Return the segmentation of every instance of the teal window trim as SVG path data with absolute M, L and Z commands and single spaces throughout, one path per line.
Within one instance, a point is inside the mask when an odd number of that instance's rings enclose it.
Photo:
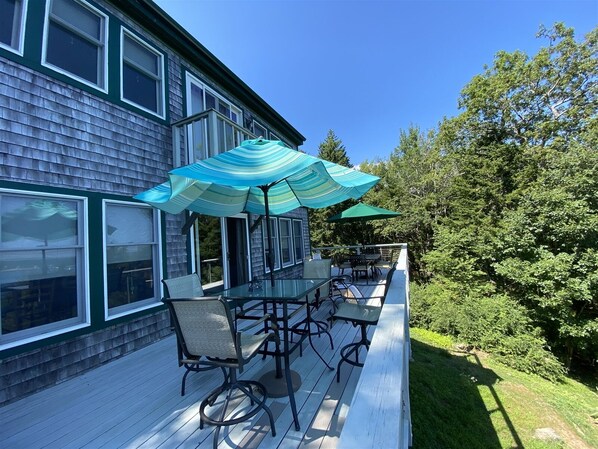
M 164 94 L 163 113 L 162 117 L 144 110 L 120 99 L 120 38 L 121 28 L 128 25 L 92 0 L 84 0 L 89 4 L 108 17 L 107 60 L 108 60 L 107 93 L 53 69 L 42 64 L 46 1 L 42 0 L 36 1 L 27 0 L 27 7 L 23 41 L 23 50 L 22 55 L 0 46 L 0 56 L 65 84 L 92 94 L 103 100 L 164 125 L 170 125 L 169 94 L 169 62 L 168 53 L 159 45 L 147 38 L 129 30 L 163 54 L 163 84 Z

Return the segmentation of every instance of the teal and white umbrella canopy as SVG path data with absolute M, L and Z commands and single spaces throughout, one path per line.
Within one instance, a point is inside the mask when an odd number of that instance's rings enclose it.
M 139 194 L 134 197 L 166 212 L 176 214 L 185 210 L 213 216 L 224 217 L 247 212 L 266 216 L 268 236 L 270 242 L 269 216 L 282 214 L 300 207 L 319 208 L 329 206 L 351 198 L 358 199 L 379 181 L 378 177 L 320 159 L 287 147 L 283 142 L 257 139 L 243 142 L 240 146 L 212 157 L 170 171 L 166 182 Z M 272 277 L 272 260 L 268 260 Z
M 378 177 L 311 156 L 287 147 L 282 142 L 259 139 L 244 142 L 238 147 L 213 157 L 171 170 L 168 175 L 169 180 L 134 197 L 161 210 L 175 214 L 185 210 L 213 216 L 224 217 L 243 212 L 249 212 L 262 215 L 279 215 L 300 207 L 319 208 L 335 204 L 350 198 L 358 199 L 379 181 Z M 268 209 L 266 211 L 264 189 L 268 191 Z

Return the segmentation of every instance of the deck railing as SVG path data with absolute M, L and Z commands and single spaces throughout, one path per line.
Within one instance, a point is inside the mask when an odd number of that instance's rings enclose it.
M 405 449 L 411 446 L 412 440 L 410 401 L 409 392 L 409 363 L 411 356 L 411 350 L 409 332 L 409 270 L 406 244 L 401 244 L 397 264 L 378 323 L 375 328 L 370 347 L 342 430 L 337 448 L 342 449 L 382 448 Z
M 242 141 L 255 138 L 256 136 L 240 125 L 214 109 L 210 109 L 185 118 L 172 124 L 173 154 L 173 166 L 177 167 L 216 155 L 238 146 Z

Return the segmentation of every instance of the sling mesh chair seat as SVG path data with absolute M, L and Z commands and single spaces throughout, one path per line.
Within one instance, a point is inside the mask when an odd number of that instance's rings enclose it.
M 169 279 L 161 279 L 165 289 L 166 298 L 188 298 L 203 297 L 204 293 L 198 273 L 191 274 Z M 186 370 L 183 376 L 181 384 L 181 395 L 184 396 L 185 392 L 186 379 L 190 372 L 200 372 L 215 369 L 219 367 L 206 363 L 205 357 L 199 356 L 188 357 L 183 354 L 180 340 L 177 333 L 177 349 L 179 366 L 183 366 Z M 172 312 L 171 315 L 171 327 L 174 328 L 174 322 Z M 226 376 L 226 371 L 221 366 L 224 376 Z
M 228 373 L 223 384 L 207 395 L 200 404 L 200 430 L 207 424 L 216 426 L 212 447 L 217 448 L 221 427 L 233 425 L 250 419 L 262 410 L 267 413 L 273 437 L 276 433 L 273 416 L 270 409 L 265 403 L 267 399 L 267 392 L 264 385 L 255 381 L 238 379 L 237 373 L 242 373 L 245 364 L 258 353 L 259 349 L 270 339 L 279 344 L 277 335 L 273 333 L 253 333 L 248 331 L 271 318 L 267 315 L 241 331 L 236 330 L 228 303 L 220 297 L 204 297 L 202 298 L 171 298 L 163 300 L 172 312 L 176 333 L 179 338 L 184 355 L 191 358 L 201 355 L 206 358 L 206 363 L 227 369 Z M 235 410 L 233 414 L 229 409 L 232 397 L 236 400 L 241 395 L 249 399 L 250 406 L 249 410 Z M 223 398 L 222 405 L 217 399 Z
M 364 297 L 358 289 L 354 286 L 346 292 L 350 292 L 345 301 L 339 304 L 337 309 L 331 317 L 332 321 L 339 320 L 352 323 L 355 326 L 360 326 L 360 340 L 350 343 L 341 348 L 340 353 L 340 359 L 337 366 L 337 382 L 340 382 L 340 370 L 342 363 L 347 363 L 354 366 L 363 367 L 363 363 L 359 359 L 359 353 L 362 348 L 369 350 L 371 341 L 368 339 L 367 332 L 368 326 L 377 324 L 395 268 L 394 264 L 387 274 L 383 296 Z M 370 304 L 375 300 L 379 301 L 379 305 Z

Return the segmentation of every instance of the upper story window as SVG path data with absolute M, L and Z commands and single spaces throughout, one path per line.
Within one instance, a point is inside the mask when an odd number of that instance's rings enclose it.
M 205 111 L 209 109 L 214 109 L 239 126 L 235 126 L 220 117 L 216 117 L 216 124 L 209 124 L 206 116 L 188 125 L 187 130 L 188 158 L 190 162 L 207 158 L 233 148 L 242 142 L 246 136 L 241 133 L 242 113 L 240 109 L 226 99 L 210 89 L 203 82 L 187 72 L 186 81 L 187 92 L 186 105 L 187 115 L 191 116 Z
M 122 58 L 121 71 L 122 99 L 154 114 L 164 118 L 164 58 L 163 54 L 123 29 L 122 38 Z
M 16 52 L 22 55 L 26 10 L 26 0 L 0 0 L 0 46 Z
M 107 67 L 106 46 L 108 17 L 84 1 L 78 0 L 48 0 L 45 29 L 43 64 L 66 74 L 87 84 L 106 91 Z
M 267 139 L 268 137 L 266 128 L 259 123 L 254 120 L 252 124 L 252 131 L 254 135 L 258 138 L 263 137 L 261 138 Z

